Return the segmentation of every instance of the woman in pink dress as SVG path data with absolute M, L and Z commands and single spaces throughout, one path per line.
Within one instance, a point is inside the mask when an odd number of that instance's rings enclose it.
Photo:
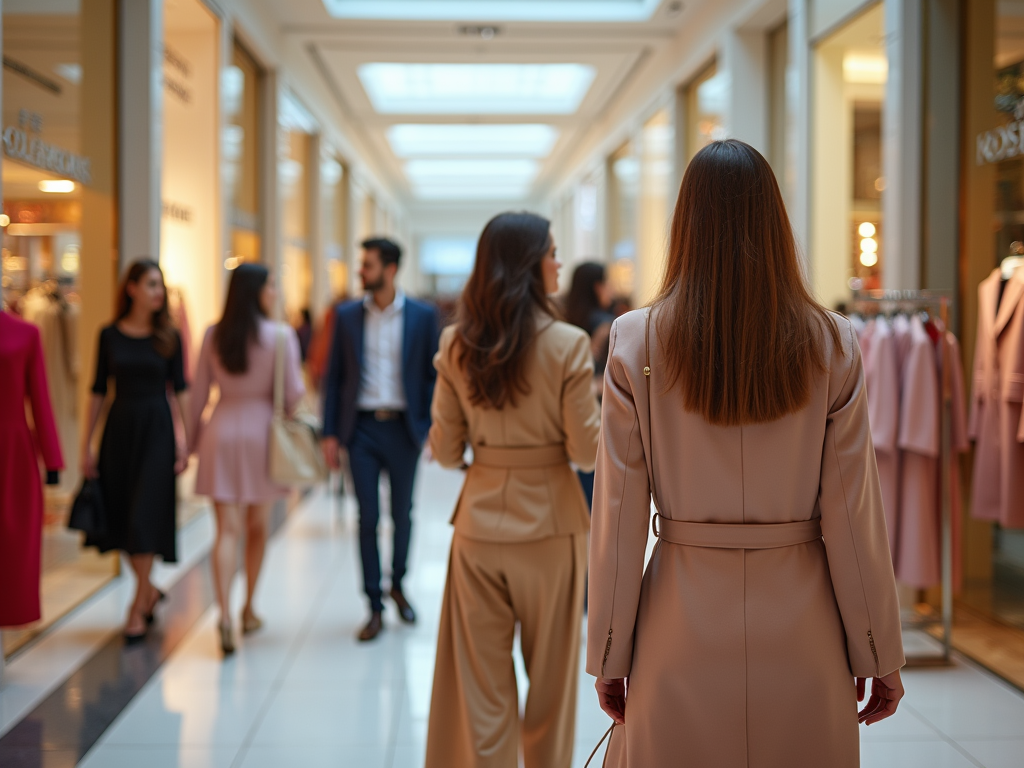
M 212 561 L 216 595 L 221 614 L 219 629 L 222 651 L 227 655 L 235 651 L 229 602 L 231 581 L 237 570 L 238 543 L 244 528 L 247 595 L 241 618 L 242 632 L 247 633 L 260 629 L 262 622 L 254 613 L 252 603 L 267 540 L 270 503 L 286 494 L 287 489 L 272 483 L 268 476 L 268 435 L 273 412 L 273 380 L 278 334 L 285 333 L 285 407 L 290 413 L 305 392 L 300 369 L 298 340 L 291 327 L 268 320 L 277 292 L 265 266 L 257 264 L 243 264 L 233 271 L 221 322 L 207 329 L 195 373 L 189 435 L 193 437 L 192 450 L 198 453 L 199 461 L 195 493 L 212 497 L 216 511 L 217 532 Z M 201 424 L 213 384 L 217 385 L 220 395 L 209 421 Z

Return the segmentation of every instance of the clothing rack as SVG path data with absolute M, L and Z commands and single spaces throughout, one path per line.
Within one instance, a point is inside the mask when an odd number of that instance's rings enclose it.
M 944 666 L 952 664 L 953 582 L 952 488 L 951 464 L 952 457 L 952 391 L 950 366 L 960 362 L 947 359 L 946 344 L 940 344 L 941 364 L 940 452 L 939 456 L 941 505 L 941 610 L 939 616 L 918 614 L 911 620 L 904 618 L 903 628 L 922 630 L 935 626 L 942 626 L 942 652 L 941 656 L 927 655 L 911 656 L 907 658 L 907 666 Z M 947 294 L 935 291 L 901 290 L 855 290 L 850 311 L 867 314 L 928 312 L 940 319 L 944 332 L 949 330 L 949 319 L 952 300 Z

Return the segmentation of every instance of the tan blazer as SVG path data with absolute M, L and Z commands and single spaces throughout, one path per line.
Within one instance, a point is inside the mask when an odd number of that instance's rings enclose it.
M 589 528 L 588 510 L 580 484 L 568 461 L 587 471 L 594 467 L 600 422 L 599 406 L 591 390 L 593 364 L 588 336 L 575 326 L 545 317 L 538 317 L 539 334 L 528 354 L 526 377 L 531 391 L 517 397 L 516 404 L 499 410 L 487 409 L 470 403 L 465 377 L 459 368 L 452 347 L 455 327 L 445 328 L 434 363 L 438 373 L 433 402 L 429 443 L 436 459 L 445 467 L 461 466 L 466 445 L 477 448 L 452 520 L 457 534 L 483 541 L 530 541 L 552 536 L 587 532 Z
M 843 348 L 827 350 L 828 373 L 816 374 L 807 406 L 772 423 L 731 427 L 715 426 L 685 409 L 678 388 L 668 388 L 664 362 L 652 327 L 650 417 L 645 378 L 645 310 L 621 316 L 613 327 L 605 385 L 591 537 L 587 671 L 594 676 L 630 678 L 624 728 L 616 728 L 607 765 L 634 768 L 677 765 L 682 754 L 690 765 L 723 768 L 755 766 L 858 766 L 858 733 L 853 676 L 883 676 L 904 665 L 899 612 L 869 424 L 859 347 L 850 322 L 838 316 Z M 650 527 L 652 475 L 663 515 L 662 536 L 644 574 L 644 555 Z

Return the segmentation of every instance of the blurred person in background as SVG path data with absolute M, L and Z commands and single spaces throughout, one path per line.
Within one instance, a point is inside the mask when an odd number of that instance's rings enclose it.
M 426 750 L 426 768 L 516 768 L 521 745 L 526 766 L 568 766 L 572 761 L 588 526 L 587 504 L 569 461 L 588 471 L 594 465 L 599 433 L 599 410 L 592 389 L 593 357 L 586 333 L 558 319 L 551 297 L 557 289 L 559 264 L 548 220 L 529 213 L 504 213 L 490 220 L 480 237 L 473 272 L 465 288 L 456 324 L 445 329 L 436 361 L 438 380 L 432 409 L 431 450 L 442 467 L 461 467 L 467 445 L 474 453 L 453 518 L 454 531 L 439 630 Z M 521 723 L 512 653 L 517 623 L 530 687 Z
M 360 276 L 366 297 L 339 305 L 334 320 L 324 390 L 323 450 L 329 467 L 340 468 L 346 450 L 359 510 L 360 551 L 365 591 L 369 602 L 370 618 L 357 636 L 360 641 L 373 640 L 382 630 L 383 595 L 378 537 L 380 474 L 386 470 L 390 484 L 391 514 L 394 525 L 392 573 L 389 593 L 403 622 L 415 623 L 416 615 L 402 588 L 410 546 L 412 497 L 417 465 L 430 425 L 430 406 L 436 375 L 432 361 L 438 345 L 438 314 L 434 307 L 406 296 L 395 284 L 402 250 L 389 239 L 376 238 L 363 241 Z
M 213 499 L 217 526 L 211 562 L 220 617 L 218 631 L 222 652 L 227 656 L 236 650 L 230 608 L 231 584 L 238 569 L 237 556 L 243 532 L 245 539 L 246 600 L 239 621 L 244 635 L 258 630 L 263 623 L 252 607 L 267 542 L 271 502 L 287 495 L 287 489 L 273 484 L 268 477 L 268 438 L 273 412 L 274 376 L 280 336 L 284 336 L 284 405 L 291 414 L 305 392 L 301 371 L 299 344 L 295 331 L 286 324 L 270 321 L 276 297 L 274 281 L 263 264 L 244 263 L 233 269 L 221 321 L 206 330 L 195 374 L 189 422 L 190 450 L 199 453 L 195 492 Z M 201 422 L 214 384 L 220 394 L 208 423 Z
M 574 269 L 569 290 L 563 301 L 565 320 L 585 331 L 590 339 L 595 371 L 593 383 L 594 394 L 600 402 L 604 371 L 608 353 L 608 343 L 610 327 L 615 317 L 611 312 L 613 296 L 612 290 L 606 279 L 606 271 L 603 265 L 593 262 L 583 262 Z M 589 508 L 593 503 L 594 473 L 580 470 L 578 474 Z
M 309 307 L 301 309 L 300 316 L 301 320 L 299 324 L 295 329 L 299 344 L 301 362 L 305 363 L 308 357 L 313 333 L 311 313 Z
M 100 330 L 94 380 L 81 449 L 83 476 L 98 479 L 107 516 L 105 534 L 100 538 L 86 537 L 85 546 L 96 546 L 102 553 L 116 548 L 127 555 L 138 583 L 123 634 L 127 643 L 141 642 L 153 620 L 156 604 L 165 596 L 149 581 L 155 555 L 167 563 L 176 563 L 176 476 L 187 466 L 187 446 L 177 436 L 187 437 L 183 416 L 188 412 L 181 340 L 170 319 L 163 273 L 156 262 L 141 258 L 130 265 L 119 288 L 116 321 Z M 106 417 L 98 459 L 92 445 L 111 377 L 115 383 L 114 398 Z

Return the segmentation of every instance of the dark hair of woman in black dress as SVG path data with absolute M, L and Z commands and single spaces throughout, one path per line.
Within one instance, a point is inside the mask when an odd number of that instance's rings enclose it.
M 265 316 L 260 302 L 260 297 L 269 277 L 269 270 L 261 264 L 243 263 L 232 272 L 223 314 L 214 332 L 214 346 L 221 364 L 228 373 L 243 374 L 248 370 L 248 344 L 259 341 L 259 320 Z
M 564 312 L 566 321 L 588 332 L 593 333 L 592 322 L 594 314 L 605 309 L 597 292 L 598 286 L 604 284 L 606 280 L 606 271 L 603 265 L 593 262 L 585 262 L 578 265 L 574 270 L 569 290 L 564 302 Z
M 115 322 L 122 320 L 131 313 L 133 301 L 128 290 L 129 284 L 136 284 L 153 270 L 159 273 L 163 283 L 163 272 L 155 261 L 148 259 L 138 259 L 129 266 L 119 288 Z M 153 329 L 153 345 L 161 356 L 169 359 L 173 357 L 178 348 L 178 337 L 169 313 L 168 304 L 165 298 L 161 308 L 153 313 L 152 321 Z
M 479 240 L 474 268 L 463 292 L 456 325 L 458 366 L 467 374 L 471 402 L 498 409 L 515 404 L 515 394 L 530 391 L 525 376 L 526 351 L 535 338 L 537 311 L 555 316 L 556 311 L 545 291 L 541 263 L 551 247 L 550 222 L 539 215 L 524 212 L 499 214 L 486 225 Z

